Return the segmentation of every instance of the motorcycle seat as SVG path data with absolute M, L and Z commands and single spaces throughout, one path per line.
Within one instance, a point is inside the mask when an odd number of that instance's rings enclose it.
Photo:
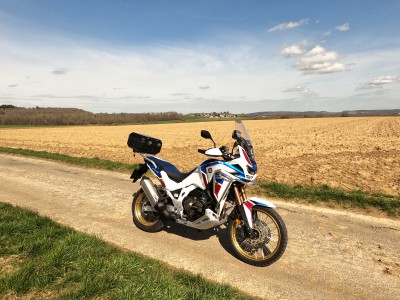
M 185 179 L 197 169 L 195 168 L 189 172 L 185 173 L 180 172 L 174 165 L 166 161 L 164 161 L 155 157 L 152 157 L 152 161 L 156 164 L 157 168 L 165 172 L 168 176 L 170 178 L 176 182 L 181 182 Z

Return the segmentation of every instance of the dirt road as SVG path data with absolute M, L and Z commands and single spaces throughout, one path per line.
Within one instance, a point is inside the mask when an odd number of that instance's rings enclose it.
M 227 234 L 224 228 L 200 232 L 174 225 L 161 232 L 153 234 L 143 232 L 134 227 L 131 220 L 131 195 L 137 188 L 126 175 L 112 172 L 79 168 L 52 162 L 14 156 L 0 155 L 0 201 L 8 202 L 33 209 L 59 222 L 84 232 L 94 234 L 105 240 L 131 250 L 139 252 L 178 268 L 182 268 L 210 279 L 227 283 L 250 294 L 268 299 L 400 299 L 400 221 L 287 203 L 280 201 L 273 201 L 279 206 L 278 210 L 287 224 L 289 235 L 289 245 L 284 255 L 277 263 L 265 268 L 257 268 L 244 264 L 231 255 L 226 243 Z

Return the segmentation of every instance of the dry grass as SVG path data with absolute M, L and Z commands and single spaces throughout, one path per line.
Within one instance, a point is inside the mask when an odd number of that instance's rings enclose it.
M 292 184 L 325 184 L 346 189 L 358 189 L 395 195 L 400 195 L 400 117 L 370 117 L 366 118 L 334 118 L 245 121 L 254 143 L 261 178 Z M 133 157 L 131 150 L 125 145 L 130 132 L 134 131 L 160 138 L 163 142 L 163 149 L 158 156 L 172 162 L 183 170 L 188 171 L 200 163 L 205 157 L 197 152 L 197 148 L 207 148 L 212 143 L 200 137 L 200 129 L 209 130 L 219 145 L 232 145 L 233 141 L 230 137 L 235 123 L 229 122 L 191 123 L 124 126 L 100 126 L 45 128 L 0 129 L 0 146 L 46 151 L 84 157 L 96 157 L 128 163 L 140 162 L 140 156 Z

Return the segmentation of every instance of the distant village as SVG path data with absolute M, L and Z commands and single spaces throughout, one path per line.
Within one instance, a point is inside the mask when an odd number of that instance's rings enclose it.
M 228 112 L 220 112 L 202 113 L 193 113 L 187 114 L 187 116 L 201 118 L 235 118 L 239 116 L 243 116 L 240 114 L 233 114 L 227 111 Z
M 316 111 L 305 111 L 301 112 L 289 111 L 258 112 L 244 114 L 233 114 L 227 111 L 225 112 L 197 113 L 192 113 L 184 115 L 194 118 L 215 118 L 219 119 L 226 118 L 242 118 L 244 117 L 254 119 L 277 119 L 300 118 L 312 118 L 335 117 L 351 117 L 374 116 L 396 116 L 400 115 L 400 109 L 389 109 L 385 110 L 351 110 L 338 112 Z

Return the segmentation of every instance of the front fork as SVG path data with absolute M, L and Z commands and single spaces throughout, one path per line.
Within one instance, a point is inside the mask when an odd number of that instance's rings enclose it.
M 252 206 L 254 206 L 254 204 L 248 201 L 247 202 L 247 198 L 244 187 L 243 186 L 237 187 L 239 186 L 235 185 L 233 187 L 235 195 L 236 201 L 236 203 L 245 225 L 245 229 L 248 234 L 252 233 L 253 228 L 252 211 Z

